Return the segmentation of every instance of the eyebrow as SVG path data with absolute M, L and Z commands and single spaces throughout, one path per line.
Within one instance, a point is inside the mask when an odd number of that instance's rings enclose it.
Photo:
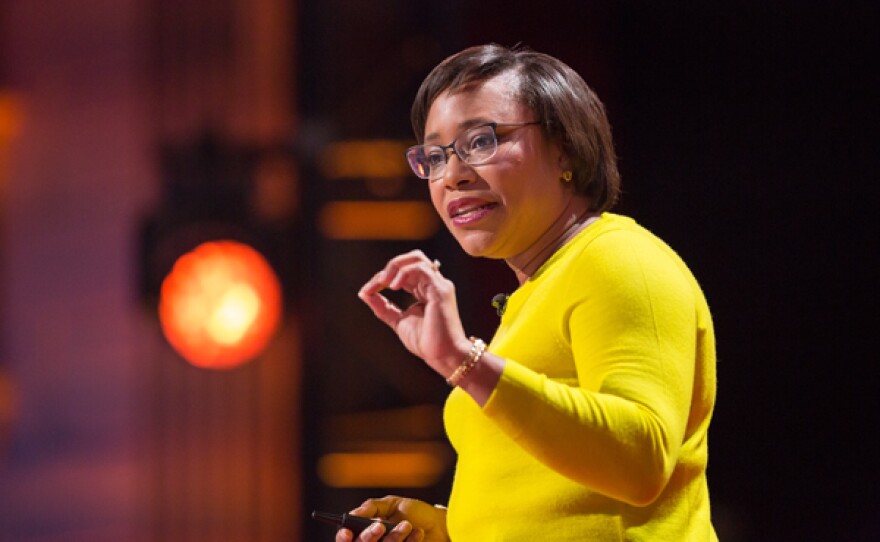
M 468 129 L 472 127 L 493 122 L 493 121 L 487 118 L 483 117 L 479 117 L 475 118 L 469 119 L 458 124 L 459 133 Z M 439 139 L 439 135 L 436 131 L 426 135 L 424 139 L 425 142 L 432 141 Z

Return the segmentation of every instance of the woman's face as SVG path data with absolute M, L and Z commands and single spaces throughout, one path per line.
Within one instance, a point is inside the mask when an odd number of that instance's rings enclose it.
M 439 179 L 428 181 L 434 206 L 450 231 L 469 255 L 517 261 L 534 251 L 536 242 L 560 217 L 572 195 L 559 178 L 566 165 L 560 146 L 546 139 L 539 124 L 519 127 L 497 127 L 498 149 L 494 157 L 484 164 L 469 166 L 452 153 L 443 175 Z M 516 79 L 513 73 L 497 76 L 472 89 L 451 94 L 447 92 L 440 94 L 430 107 L 425 126 L 425 143 L 447 145 L 469 127 L 489 122 L 512 123 L 540 121 L 530 109 L 514 98 Z

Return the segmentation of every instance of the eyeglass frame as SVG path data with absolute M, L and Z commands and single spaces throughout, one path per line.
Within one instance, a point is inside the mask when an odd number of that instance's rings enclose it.
M 497 152 L 499 144 L 497 132 L 497 127 L 519 127 L 542 124 L 542 121 L 532 121 L 530 122 L 518 122 L 514 123 L 490 122 L 477 125 L 467 128 L 448 145 L 434 144 L 425 144 L 415 145 L 408 148 L 405 154 L 406 159 L 412 171 L 418 178 L 430 181 L 437 181 L 442 175 L 442 173 L 436 177 L 432 178 L 430 176 L 424 177 L 419 175 L 409 158 L 411 152 L 417 149 L 423 149 L 426 147 L 439 147 L 443 153 L 444 159 L 444 168 L 448 164 L 450 155 L 449 150 L 452 150 L 455 155 L 464 163 L 470 165 L 480 165 L 485 163 L 489 160 L 494 157 Z M 459 153 L 455 146 L 461 137 L 474 130 L 491 126 L 495 147 L 493 153 L 481 161 L 474 164 L 469 161 Z

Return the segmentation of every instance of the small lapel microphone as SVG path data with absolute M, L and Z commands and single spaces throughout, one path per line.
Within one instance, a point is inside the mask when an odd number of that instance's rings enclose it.
M 491 305 L 495 308 L 498 315 L 500 318 L 505 313 L 507 302 L 509 298 L 509 294 L 499 293 L 492 298 Z

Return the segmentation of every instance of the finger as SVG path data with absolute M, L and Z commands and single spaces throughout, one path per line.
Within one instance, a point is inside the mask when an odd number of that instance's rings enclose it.
M 378 508 L 376 504 L 377 499 L 368 499 L 361 504 L 361 505 L 354 509 L 349 512 L 349 514 L 358 516 L 371 518 L 378 517 Z
M 382 523 L 376 522 L 368 527 L 358 536 L 357 541 L 360 542 L 374 542 L 382 539 L 385 532 L 385 527 Z
M 366 295 L 372 295 L 378 293 L 387 288 L 394 290 L 400 289 L 400 281 L 395 281 L 403 270 L 413 265 L 421 265 L 423 270 L 429 267 L 435 275 L 441 276 L 439 272 L 440 262 L 436 260 L 431 261 L 418 249 L 391 259 L 382 270 L 378 272 L 365 283 L 359 291 L 358 295 L 362 297 Z
M 372 311 L 376 317 L 394 329 L 401 318 L 404 311 L 397 306 L 380 293 L 368 294 L 360 292 L 359 296 L 368 306 Z
M 386 497 L 369 499 L 363 503 L 358 508 L 350 513 L 367 517 L 387 519 L 391 518 L 399 511 L 401 502 L 405 500 L 402 497 L 392 495 L 384 496 Z
M 442 292 L 445 288 L 444 282 L 449 282 L 435 271 L 433 264 L 424 259 L 420 259 L 391 269 L 392 275 L 390 279 L 385 275 L 390 271 L 382 271 L 364 285 L 358 292 L 358 297 L 367 303 L 378 317 L 393 327 L 400 318 L 404 310 L 401 306 L 396 304 L 383 295 L 383 290 L 404 291 L 411 295 L 418 301 L 425 301 L 439 298 L 431 295 L 432 290 Z
M 398 524 L 383 538 L 383 542 L 399 542 L 407 540 L 409 534 L 413 531 L 413 527 L 409 522 L 404 520 Z
M 380 271 L 369 280 L 361 286 L 358 292 L 359 297 L 370 296 L 381 292 L 385 290 L 401 290 L 401 280 L 405 279 L 407 274 L 411 274 L 410 264 L 403 265 L 399 265 Z
M 396 272 L 391 276 L 387 277 L 388 281 L 388 288 L 396 290 L 403 289 L 412 293 L 415 285 L 425 281 L 435 281 L 443 277 L 435 268 L 433 263 L 426 259 L 420 259 L 403 264 L 396 268 Z
M 388 270 L 383 269 L 370 278 L 360 289 L 359 293 L 371 294 L 379 292 L 387 287 L 388 283 L 387 282 Z
M 389 263 L 394 264 L 400 263 L 401 264 L 409 262 L 422 260 L 429 261 L 429 259 L 424 252 L 418 249 L 415 249 L 408 252 L 399 255 L 391 259 Z
M 404 268 L 416 264 L 427 264 L 434 272 L 438 272 L 440 265 L 439 260 L 430 260 L 421 250 L 414 250 L 407 253 L 399 255 L 389 260 L 382 272 L 384 280 L 390 286 L 393 282 L 393 278 Z
M 338 530 L 335 537 L 335 542 L 352 542 L 353 538 L 354 538 L 353 534 L 350 530 L 342 528 Z

